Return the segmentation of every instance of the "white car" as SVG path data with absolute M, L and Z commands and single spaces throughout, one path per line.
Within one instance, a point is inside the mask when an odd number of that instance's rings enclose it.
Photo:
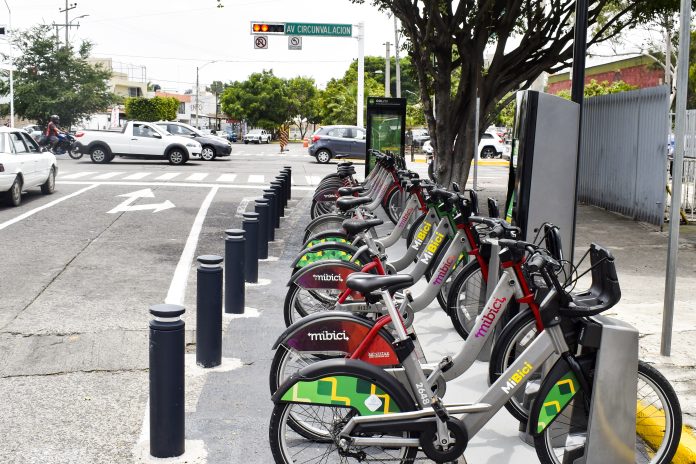
M 268 131 L 261 129 L 255 129 L 248 132 L 244 137 L 244 143 L 247 144 L 251 142 L 259 144 L 262 143 L 270 143 L 271 139 L 271 135 Z
M 163 158 L 168 160 L 170 164 L 179 165 L 186 163 L 190 157 L 200 157 L 202 150 L 201 144 L 189 137 L 174 136 L 154 123 L 139 121 L 129 121 L 121 130 L 87 130 L 79 131 L 75 134 L 77 147 L 81 153 L 88 153 L 93 163 L 110 163 L 116 156 L 146 158 Z
M 493 132 L 485 132 L 482 136 L 479 142 L 479 150 L 480 158 L 505 158 L 509 159 L 510 155 L 510 151 L 509 146 L 504 143 L 503 139 Z M 433 150 L 430 139 L 423 144 L 423 151 L 428 155 L 432 155 Z
M 35 140 L 26 132 L 17 128 L 0 127 L 0 192 L 3 192 L 4 199 L 7 204 L 13 206 L 20 206 L 22 191 L 31 188 L 40 187 L 43 194 L 52 194 L 55 189 L 55 178 L 57 174 L 57 164 L 55 156 L 49 152 L 42 152 Z
M 24 127 L 23 126 L 23 130 L 30 134 L 37 142 L 42 135 L 43 133 L 41 126 L 37 125 L 29 125 Z

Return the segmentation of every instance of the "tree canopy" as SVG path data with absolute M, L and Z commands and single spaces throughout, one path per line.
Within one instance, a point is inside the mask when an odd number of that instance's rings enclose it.
M 272 70 L 264 70 L 263 72 L 251 74 L 247 80 L 232 82 L 223 92 L 220 98 L 222 111 L 233 119 L 246 120 L 252 125 L 270 130 L 274 130 L 291 119 L 290 106 L 286 81 L 274 75 Z
M 164 97 L 156 96 L 152 98 L 137 97 L 125 99 L 125 105 L 126 115 L 128 119 L 133 120 L 146 121 L 175 120 L 177 116 L 179 101 L 173 97 Z
M 52 33 L 53 29 L 45 24 L 14 34 L 13 43 L 15 47 L 14 98 L 15 114 L 29 120 L 35 120 L 40 124 L 46 124 L 50 115 L 57 114 L 66 127 L 93 113 L 105 110 L 119 98 L 109 91 L 107 83 L 112 73 L 99 66 L 94 66 L 86 61 L 93 46 L 88 42 L 82 42 L 77 49 L 58 47 L 56 38 Z M 9 81 L 4 79 L 0 87 L 0 94 L 9 95 Z
M 391 11 L 401 22 L 403 32 L 408 41 L 406 46 L 418 78 L 421 99 L 438 163 L 438 178 L 444 185 L 456 180 L 465 185 L 474 153 L 474 145 L 468 142 L 474 137 L 476 97 L 480 98 L 480 116 L 477 126 L 482 130 L 487 127 L 499 110 L 509 102 L 503 99 L 516 90 L 527 88 L 543 72 L 556 72 L 568 66 L 572 58 L 573 25 L 575 0 L 553 0 L 545 2 L 534 0 L 490 0 L 453 2 L 445 0 L 368 0 L 380 9 Z M 590 27 L 588 45 L 592 46 L 615 37 L 625 29 L 647 21 L 660 11 L 678 9 L 678 0 L 589 0 L 588 23 Z M 363 4 L 366 0 L 351 0 Z

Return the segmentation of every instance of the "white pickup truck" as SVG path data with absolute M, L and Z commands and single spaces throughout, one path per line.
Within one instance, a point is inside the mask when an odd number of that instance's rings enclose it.
M 80 130 L 75 135 L 77 148 L 83 153 L 88 153 L 93 163 L 108 163 L 113 160 L 115 156 L 123 156 L 149 158 L 164 158 L 174 165 L 180 165 L 186 163 L 191 156 L 200 156 L 202 148 L 200 144 L 191 138 L 172 135 L 152 122 L 129 121 L 122 130 Z

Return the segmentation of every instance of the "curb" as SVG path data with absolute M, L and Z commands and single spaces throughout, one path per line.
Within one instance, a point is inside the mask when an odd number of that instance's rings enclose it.
M 479 160 L 478 165 L 481 166 L 509 166 L 510 162 L 507 160 Z M 423 163 L 427 163 L 427 160 L 423 159 L 415 159 L 414 161 L 410 161 L 408 162 Z M 475 164 L 472 161 L 472 165 Z
M 638 422 L 636 426 L 638 435 L 646 441 L 651 446 L 657 446 L 659 442 L 655 441 L 655 431 L 664 429 L 664 421 L 654 415 L 659 412 L 658 409 L 652 406 L 644 406 L 639 404 L 637 415 Z M 682 430 L 679 445 L 673 458 L 672 463 L 677 464 L 691 464 L 696 463 L 696 435 L 692 429 L 687 426 L 682 426 Z M 662 439 L 661 434 L 656 438 Z

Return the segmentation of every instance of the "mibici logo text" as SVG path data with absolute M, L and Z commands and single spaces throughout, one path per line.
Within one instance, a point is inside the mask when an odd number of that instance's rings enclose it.
M 453 256 L 449 256 L 445 261 L 440 268 L 436 277 L 432 284 L 437 286 L 441 284 L 445 279 L 449 271 L 456 261 L 457 257 Z
M 340 332 L 324 330 L 324 331 L 316 333 L 308 333 L 308 337 L 313 341 L 324 341 L 341 340 L 348 341 L 349 337 L 345 331 Z
M 444 240 L 446 235 L 436 231 L 435 234 L 428 243 L 421 259 L 422 263 L 428 264 Z
M 313 275 L 313 278 L 318 281 L 330 282 L 334 281 L 335 282 L 343 282 L 343 279 L 341 275 L 335 274 L 315 274 L 317 275 Z
M 501 387 L 504 393 L 509 394 L 512 390 L 515 387 L 533 370 L 533 366 L 529 363 L 525 362 L 523 368 L 519 369 L 510 377 L 505 385 Z
M 493 303 L 486 313 L 482 315 L 482 323 L 479 329 L 474 336 L 478 337 L 482 337 L 486 336 L 490 328 L 494 322 L 499 312 L 502 308 L 507 298 L 495 298 Z

